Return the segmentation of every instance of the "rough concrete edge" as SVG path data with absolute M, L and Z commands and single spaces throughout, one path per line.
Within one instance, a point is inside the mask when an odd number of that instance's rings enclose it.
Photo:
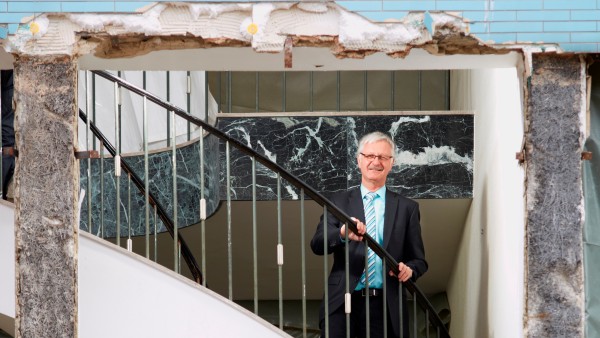
M 15 331 L 16 337 L 23 333 L 20 330 L 20 304 L 18 296 L 19 292 L 20 270 L 18 265 L 20 249 L 17 236 L 19 229 L 17 225 L 22 207 L 22 200 L 16 197 L 20 196 L 21 183 L 20 185 L 21 176 L 19 174 L 21 163 L 15 160 L 15 169 L 13 178 L 15 195 L 14 209 L 15 211 L 15 294 Z M 77 76 L 76 64 L 73 63 L 73 57 L 66 55 L 45 55 L 37 57 L 25 55 L 17 58 L 16 62 L 36 61 L 43 64 L 59 62 L 70 63 L 72 66 L 73 77 Z M 77 218 L 77 214 L 73 214 L 71 220 L 73 220 L 72 228 L 73 232 L 73 270 L 74 308 L 77 308 L 78 297 L 77 293 L 78 245 L 78 238 L 79 226 L 74 222 Z M 72 189 L 73 213 L 78 212 L 79 162 L 74 158 L 74 153 L 71 153 L 70 160 L 74 162 L 72 178 L 75 182 Z M 20 135 L 20 131 L 17 127 L 20 116 L 25 115 L 20 111 L 24 109 L 22 105 L 17 104 L 15 108 L 15 140 L 16 144 L 23 141 Z M 71 118 L 71 130 L 73 134 L 71 137 L 71 148 L 75 149 L 77 142 L 77 127 L 78 127 L 76 115 Z M 73 331 L 78 332 L 78 315 L 76 312 L 73 316 Z M 77 97 L 75 92 L 73 105 L 76 104 Z M 15 91 L 17 88 L 18 84 L 17 77 L 15 80 Z M 17 101 L 16 94 L 14 100 Z
M 166 49 L 229 46 L 251 46 L 256 52 L 279 53 L 285 49 L 282 39 L 260 41 L 266 34 L 259 30 L 257 36 L 245 35 L 241 23 L 239 37 L 190 37 L 189 30 L 178 35 L 172 35 L 151 23 L 157 23 L 166 9 L 187 7 L 191 15 L 191 24 L 200 17 L 215 17 L 222 13 L 239 11 L 251 14 L 251 21 L 262 27 L 268 22 L 273 11 L 295 11 L 310 12 L 304 2 L 284 2 L 272 4 L 258 3 L 220 3 L 206 4 L 165 2 L 153 4 L 136 13 L 94 13 L 88 14 L 66 13 L 47 13 L 25 20 L 15 35 L 10 37 L 4 47 L 8 53 L 37 55 L 45 53 L 39 45 L 46 44 L 51 53 L 61 53 L 69 55 L 82 55 L 98 52 L 99 43 L 85 42 L 86 37 L 93 36 L 118 42 L 119 38 L 145 41 L 153 38 L 158 39 L 153 47 Z M 337 58 L 361 58 L 377 52 L 385 53 L 389 56 L 402 58 L 409 54 L 412 48 L 422 48 L 433 54 L 480 54 L 505 53 L 515 50 L 530 52 L 563 52 L 557 43 L 525 43 L 484 41 L 476 35 L 470 34 L 469 21 L 452 12 L 436 11 L 411 11 L 401 20 L 393 22 L 378 22 L 372 21 L 333 2 L 328 2 L 320 5 L 338 13 L 337 29 L 341 30 L 337 36 L 325 35 L 294 35 L 294 44 L 318 47 L 329 47 Z M 59 40 L 41 41 L 51 27 L 51 21 L 63 21 Z M 364 43 L 345 45 L 344 32 L 350 33 Z M 342 16 L 356 18 L 366 25 L 349 25 L 342 22 Z M 180 45 L 167 45 L 175 39 L 183 41 Z M 273 31 L 268 36 L 278 36 L 285 33 Z M 466 46 L 457 46 L 456 41 L 463 41 Z M 400 43 L 398 38 L 404 36 L 407 41 Z M 164 41 L 162 47 L 158 46 L 160 41 Z M 134 23 L 127 23 L 137 17 Z
M 526 143 L 530 120 L 528 116 L 531 112 L 532 106 L 529 98 L 531 90 L 531 78 L 534 71 L 533 62 L 533 58 L 535 54 L 547 52 L 536 47 L 532 47 L 524 50 L 525 65 L 526 67 L 525 74 L 527 81 L 525 86 L 527 96 L 525 101 L 526 107 L 525 130 L 523 148 L 525 172 L 525 193 L 524 197 L 525 207 L 525 251 L 524 291 L 524 314 L 523 329 L 524 337 L 530 337 L 531 326 L 529 323 L 531 319 L 528 315 L 528 300 L 530 296 L 529 279 L 529 257 L 528 253 L 529 219 L 529 211 L 528 207 L 530 203 L 536 203 L 534 194 L 538 189 L 538 182 L 529 180 L 528 170 L 529 164 L 527 157 L 527 152 L 532 152 L 531 143 Z M 586 84 L 587 64 L 584 56 L 579 54 L 579 61 L 580 105 L 578 117 L 579 119 L 579 137 L 578 142 L 580 151 L 583 151 L 585 139 L 585 119 L 587 94 Z M 583 264 L 581 270 L 581 280 L 579 281 L 582 286 L 580 297 L 581 321 L 578 325 L 580 326 L 580 331 L 585 337 L 585 294 Z M 577 211 L 581 217 L 578 225 L 583 226 L 585 215 L 583 193 L 583 183 L 581 180 L 577 183 L 579 192 L 580 204 L 576 207 Z M 556 50 L 552 54 L 559 55 L 563 54 L 572 55 L 578 55 L 575 53 L 566 53 Z M 583 238 L 583 233 L 578 234 Z

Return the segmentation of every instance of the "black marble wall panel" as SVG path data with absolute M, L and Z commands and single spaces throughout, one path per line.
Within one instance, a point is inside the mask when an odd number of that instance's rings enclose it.
M 408 197 L 415 198 L 472 198 L 473 160 L 473 115 L 417 115 L 413 116 L 371 116 L 325 117 L 219 118 L 218 127 L 232 137 L 257 150 L 322 193 L 329 194 L 360 185 L 360 175 L 356 162 L 356 154 L 359 137 L 367 133 L 378 130 L 390 133 L 397 145 L 394 167 L 388 178 L 388 186 Z M 251 159 L 232 148 L 229 155 L 231 177 L 229 182 L 231 197 L 235 200 L 252 200 L 251 178 Z M 277 197 L 276 174 L 257 164 L 257 200 L 269 200 Z M 298 191 L 285 181 L 281 183 L 281 192 L 283 199 L 298 199 Z M 221 181 L 222 197 L 227 193 L 226 168 L 222 168 Z M 225 145 L 221 144 L 221 162 L 226 163 Z
M 360 175 L 356 162 L 357 142 L 362 135 L 377 130 L 388 132 L 397 144 L 395 165 L 388 178 L 388 187 L 412 198 L 472 198 L 473 156 L 473 115 L 437 115 L 432 116 L 384 116 L 316 117 L 238 118 L 220 118 L 217 126 L 230 136 L 255 149 L 322 193 L 329 194 L 360 185 Z M 209 216 L 217 209 L 220 201 L 227 199 L 227 184 L 232 200 L 252 200 L 252 159 L 231 146 L 228 158 L 225 144 L 211 135 L 205 139 L 205 195 L 207 199 L 207 212 Z M 199 144 L 195 143 L 177 149 L 177 217 L 179 228 L 199 222 L 200 175 L 199 170 Z M 113 237 L 116 233 L 116 184 L 112 159 L 104 160 L 104 205 L 101 204 L 100 173 L 100 160 L 96 159 L 92 161 L 92 233 L 101 234 L 101 223 L 105 237 Z M 127 174 L 120 177 L 120 234 L 127 237 L 130 223 L 132 236 L 145 235 L 145 210 L 144 197 L 132 182 L 129 194 Z M 150 190 L 172 219 L 173 215 L 171 150 L 149 155 L 149 178 Z M 274 200 L 277 196 L 277 174 L 258 163 L 256 167 L 257 200 Z M 123 158 L 143 180 L 144 176 L 143 155 Z M 283 180 L 280 187 L 282 199 L 299 199 L 299 191 Z M 87 199 L 82 204 L 80 225 L 82 229 L 88 229 Z M 81 188 L 87 190 L 87 159 L 81 162 Z M 163 224 L 158 220 L 158 232 L 166 231 Z M 154 228 L 154 217 L 151 211 L 151 232 Z M 226 174 L 228 161 L 230 174 L 229 183 Z
M 200 165 L 199 142 L 176 149 L 177 185 L 177 215 L 178 227 L 184 227 L 199 222 L 200 178 Z M 92 205 L 92 220 L 91 232 L 98 235 L 104 234 L 104 237 L 114 237 L 116 233 L 116 182 L 114 174 L 114 162 L 112 158 L 103 160 L 104 178 L 104 190 L 101 194 L 101 184 L 100 175 L 101 159 L 92 159 L 91 191 Z M 120 230 L 121 236 L 128 236 L 130 223 L 132 236 L 144 235 L 146 230 L 145 219 L 145 197 L 132 182 L 129 188 L 127 173 L 123 171 L 119 180 L 120 190 Z M 149 155 L 149 190 L 159 202 L 172 220 L 174 211 L 173 204 L 173 177 L 171 151 L 164 151 Z M 218 140 L 213 136 L 204 138 L 205 174 L 205 195 L 207 207 L 207 214 L 211 215 L 217 208 L 220 201 L 218 175 L 219 171 L 218 160 Z M 144 157 L 142 155 L 122 158 L 142 180 L 144 180 Z M 88 212 L 87 199 L 82 202 L 80 228 L 88 231 Z M 87 160 L 82 160 L 80 168 L 81 178 L 80 183 L 82 189 L 87 190 Z M 150 209 L 150 231 L 154 232 L 154 211 Z M 161 232 L 166 230 L 159 218 L 156 231 Z

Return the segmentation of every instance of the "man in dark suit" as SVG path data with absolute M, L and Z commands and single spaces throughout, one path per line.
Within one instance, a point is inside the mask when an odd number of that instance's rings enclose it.
M 14 110 L 12 106 L 14 86 L 13 83 L 13 70 L 0 70 L 0 89 L 1 93 L 0 97 L 1 103 L 2 137 L 0 147 L 3 147 L 2 162 L 2 198 L 6 200 L 7 198 L 8 187 L 13 175 L 15 166 L 15 157 L 7 154 L 7 149 L 14 147 L 15 142 L 14 129 Z
M 424 248 L 421 236 L 419 207 L 417 203 L 385 188 L 385 182 L 394 162 L 395 144 L 389 136 L 378 131 L 366 135 L 360 140 L 357 155 L 358 166 L 361 172 L 361 187 L 334 195 L 331 200 L 335 205 L 353 217 L 359 233 L 348 232 L 349 246 L 349 284 L 351 304 L 350 323 L 350 337 L 366 337 L 366 330 L 370 330 L 370 337 L 384 337 L 384 322 L 383 317 L 387 315 L 387 332 L 388 337 L 408 337 L 408 313 L 405 297 L 402 298 L 403 312 L 402 336 L 400 335 L 399 292 L 399 283 L 410 279 L 415 280 L 427 271 L 428 266 L 425 260 Z M 325 255 L 324 245 L 326 240 L 328 254 L 334 253 L 334 262 L 328 280 L 329 337 L 346 337 L 345 295 L 346 291 L 345 266 L 345 248 L 346 226 L 329 213 L 325 225 L 323 215 L 311 243 L 312 251 L 318 255 Z M 387 271 L 381 260 L 368 249 L 368 267 L 365 271 L 365 248 L 362 239 L 366 232 L 372 237 L 399 262 L 399 275 L 394 275 Z M 321 305 L 320 318 L 321 335 L 325 338 L 325 299 Z M 369 328 L 366 327 L 366 304 L 367 294 L 369 301 Z M 383 278 L 386 279 L 386 300 L 383 299 Z M 383 312 L 383 301 L 387 302 L 387 314 Z M 324 226 L 328 237 L 324 238 Z

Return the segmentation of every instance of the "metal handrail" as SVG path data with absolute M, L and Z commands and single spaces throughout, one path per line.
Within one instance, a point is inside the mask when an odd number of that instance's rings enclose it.
M 303 189 L 306 195 L 322 206 L 326 206 L 328 211 L 341 221 L 347 224 L 351 231 L 357 233 L 358 230 L 351 216 L 340 209 L 324 196 L 318 192 L 312 187 L 263 155 L 202 120 L 190 114 L 186 111 L 168 102 L 166 102 L 157 96 L 126 81 L 105 71 L 94 70 L 91 72 L 110 81 L 118 83 L 121 86 L 139 95 L 144 97 L 169 111 L 173 111 L 176 115 L 195 125 L 200 127 L 219 138 L 231 144 L 239 150 L 248 155 L 255 158 L 258 162 L 275 172 L 277 172 L 280 176 L 298 189 Z M 403 283 L 407 289 L 414 294 L 417 302 L 421 307 L 427 311 L 429 319 L 434 326 L 439 329 L 443 337 L 450 337 L 446 327 L 438 315 L 435 309 L 420 289 L 411 279 Z M 395 274 L 399 274 L 398 263 L 380 244 L 367 234 L 363 234 L 363 239 L 372 250 L 387 263 L 389 269 Z
M 181 254 L 190 270 L 194 280 L 201 285 L 203 277 L 201 270 L 190 249 L 180 233 L 178 236 L 178 241 L 181 247 Z M 172 237 L 174 236 L 174 224 L 170 217 L 167 214 L 164 208 L 151 192 L 149 192 L 149 203 L 157 208 L 157 214 Z M 115 148 L 97 127 L 90 120 L 90 129 L 93 133 L 104 145 L 107 151 L 113 156 L 115 156 L 116 152 Z M 140 178 L 131 168 L 124 159 L 121 159 L 120 163 L 125 172 L 131 175 L 131 179 L 142 194 L 145 194 L 145 190 L 143 182 Z M 87 123 L 87 115 L 79 108 L 79 118 L 85 123 Z

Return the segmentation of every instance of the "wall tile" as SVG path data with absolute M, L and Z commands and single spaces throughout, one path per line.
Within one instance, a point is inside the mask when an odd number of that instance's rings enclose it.
M 596 0 L 579 0 L 575 1 L 555 0 L 544 0 L 543 7 L 544 5 L 544 9 L 596 9 L 597 7 Z
M 469 24 L 469 32 L 473 34 L 484 33 L 490 32 L 489 31 L 489 25 L 491 25 L 487 22 L 476 22 Z
M 539 21 L 570 20 L 570 12 L 566 10 L 561 11 L 517 11 L 517 21 Z
M 578 52 L 597 53 L 599 49 L 598 43 L 567 43 L 563 44 L 560 44 L 560 47 L 567 51 Z
M 380 11 L 382 8 L 382 3 L 379 1 L 338 1 L 337 4 L 351 11 Z
M 56 1 L 47 1 L 25 2 L 19 2 L 10 1 L 8 4 L 8 12 L 34 12 L 38 13 L 43 12 L 61 12 L 61 3 Z
M 600 20 L 600 10 L 572 10 L 571 13 L 570 19 L 573 20 Z
M 115 11 L 120 12 L 134 12 L 139 9 L 143 7 L 153 3 L 154 2 L 149 2 L 141 1 L 139 2 L 116 2 L 115 5 Z
M 439 1 L 436 1 L 436 10 L 448 11 L 455 10 L 486 10 L 487 1 L 448 1 L 443 0 Z
M 554 42 L 558 43 L 563 42 L 570 42 L 570 33 L 517 33 L 517 40 L 520 42 L 531 42 L 535 43 L 540 42 Z
M 34 15 L 33 14 L 33 12 L 14 12 L 10 13 L 0 13 L 0 23 L 18 23 L 20 22 L 22 18 L 30 16 Z
M 512 42 L 516 41 L 516 33 L 483 33 L 481 34 L 472 34 L 475 36 L 485 42 L 490 41 L 497 43 Z
M 463 17 L 473 21 L 485 21 L 489 22 L 494 21 L 517 21 L 517 11 L 465 11 L 463 13 Z
M 436 10 L 436 1 L 383 1 L 383 10 L 388 11 L 388 10 L 395 11 L 417 11 Z
M 574 42 L 587 42 L 592 43 L 599 42 L 600 40 L 600 32 L 580 32 L 582 33 L 574 32 L 576 33 L 571 33 L 571 41 Z
M 541 10 L 543 7 L 543 2 L 540 0 L 525 0 L 523 1 L 498 1 L 494 2 L 493 10 Z
M 551 31 L 565 32 L 586 31 L 595 31 L 597 26 L 596 22 L 592 21 L 575 21 L 577 22 L 569 21 L 562 22 L 544 22 L 544 31 L 548 32 Z
M 62 2 L 62 11 L 67 12 L 114 12 L 115 9 L 114 2 Z
M 539 32 L 543 30 L 543 22 L 494 22 L 490 24 L 490 31 L 499 33 L 502 32 Z
M 9 23 L 8 26 L 9 34 L 13 34 L 17 31 L 19 24 L 17 23 Z

